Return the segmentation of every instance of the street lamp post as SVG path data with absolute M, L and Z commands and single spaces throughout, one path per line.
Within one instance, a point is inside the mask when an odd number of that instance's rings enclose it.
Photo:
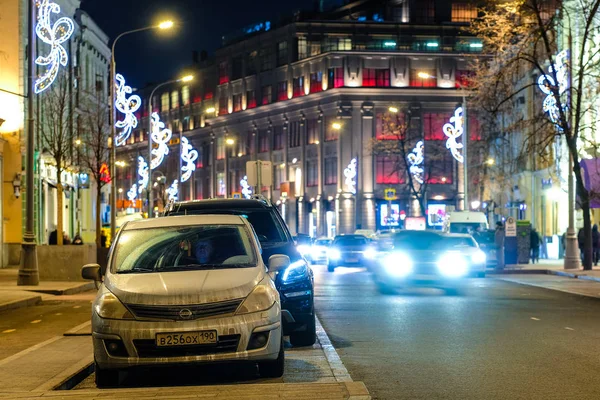
M 116 135 L 115 122 L 116 118 L 115 111 L 115 78 L 116 74 L 115 51 L 115 46 L 119 39 L 127 35 L 135 33 L 158 29 L 164 30 L 172 28 L 174 24 L 172 21 L 164 21 L 159 24 L 124 32 L 117 36 L 112 45 L 111 53 L 110 76 L 110 104 L 111 110 L 109 114 L 109 119 L 111 130 L 111 148 L 109 164 L 110 164 L 111 186 L 110 206 L 111 212 L 111 240 L 114 240 L 116 232 L 116 184 L 115 179 L 116 171 L 116 167 L 115 163 L 116 159 Z
M 152 158 L 152 124 L 153 102 L 153 98 L 156 91 L 163 86 L 180 82 L 188 82 L 194 79 L 192 75 L 188 75 L 181 78 L 164 82 L 155 86 L 150 95 L 148 109 L 148 157 L 148 168 L 150 172 L 153 169 L 151 164 Z M 152 204 L 153 200 L 152 195 L 152 183 L 150 178 L 147 184 L 148 217 L 148 218 L 152 218 L 153 209 Z M 181 185 L 181 154 L 179 156 L 179 179 L 178 181 Z M 180 153 L 181 153 L 181 136 L 180 137 Z

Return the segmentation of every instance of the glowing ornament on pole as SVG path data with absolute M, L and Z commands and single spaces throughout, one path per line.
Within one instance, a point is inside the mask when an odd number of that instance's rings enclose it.
M 357 159 L 353 158 L 344 171 L 345 181 L 346 186 L 348 191 L 353 194 L 356 194 L 356 182 L 357 170 L 356 172 L 357 166 Z
M 463 148 L 463 144 L 457 142 L 457 139 L 461 137 L 464 131 L 463 118 L 463 107 L 458 107 L 455 111 L 453 116 L 450 118 L 449 123 L 445 124 L 442 129 L 444 134 L 448 137 L 446 144 L 446 146 L 450 151 L 453 156 L 458 162 L 463 163 L 463 156 L 459 150 Z
M 248 199 L 251 198 L 252 193 L 252 189 L 248 183 L 248 180 L 247 176 L 244 176 L 243 179 L 240 180 L 240 186 L 242 187 L 242 191 L 241 192 L 244 197 Z
M 49 88 L 55 80 L 61 65 L 64 67 L 68 64 L 68 55 L 66 49 L 61 45 L 69 40 L 74 31 L 74 23 L 70 18 L 62 17 L 58 19 L 53 25 L 50 18 L 52 13 L 59 14 L 61 9 L 59 5 L 48 0 L 39 0 L 35 2 L 38 9 L 37 23 L 35 30 L 37 37 L 42 41 L 51 47 L 50 51 L 47 56 L 38 56 L 35 61 L 36 65 L 46 67 L 45 72 L 36 79 L 34 86 L 34 93 L 40 93 Z
M 143 157 L 139 156 L 138 157 L 138 174 L 141 178 L 138 182 L 138 193 L 142 193 L 143 190 L 147 187 L 149 179 L 149 175 L 148 166 L 146 162 Z
M 181 147 L 182 151 L 181 155 L 182 163 L 181 172 L 182 170 L 181 179 L 181 183 L 185 182 L 190 179 L 191 175 L 196 168 L 195 162 L 198 157 L 198 152 L 195 150 L 193 148 L 186 137 L 181 138 L 182 143 Z
M 126 96 L 132 93 L 132 88 L 125 84 L 125 78 L 120 74 L 116 74 L 115 79 L 117 83 L 115 88 L 116 92 L 115 108 L 121 113 L 125 115 L 123 121 L 116 121 L 115 127 L 123 130 L 115 138 L 116 146 L 120 146 L 124 144 L 130 136 L 133 129 L 137 127 L 138 123 L 137 117 L 134 114 L 140 107 L 142 103 L 141 98 L 137 95 Z
M 408 154 L 407 158 L 410 165 L 409 170 L 414 180 L 423 185 L 423 174 L 424 170 L 422 166 L 424 162 L 424 145 L 423 141 L 419 141 L 414 148 L 410 154 Z
M 159 113 L 152 113 L 152 134 L 152 141 L 157 144 L 158 148 L 153 148 L 151 152 L 152 156 L 150 167 L 152 169 L 156 169 L 163 162 L 165 155 L 169 154 L 169 149 L 167 143 L 171 140 L 172 134 L 171 130 L 165 128 L 165 124 L 160 119 Z
M 178 197 L 178 180 L 176 179 L 166 191 L 167 191 L 169 201 L 170 200 L 174 200 L 176 201 Z
M 549 68 L 550 74 L 544 74 L 539 77 L 537 82 L 540 89 L 543 93 L 547 95 L 543 102 L 543 111 L 548 115 L 550 119 L 555 125 L 559 131 L 564 130 L 560 124 L 560 110 L 557 103 L 561 103 L 561 107 L 564 113 L 568 110 L 568 103 L 563 103 L 553 95 L 552 88 L 556 88 L 557 85 L 552 74 L 554 72 L 558 81 L 558 93 L 561 97 L 569 88 L 569 73 L 568 69 L 569 63 L 569 54 L 568 50 L 562 50 L 556 57 L 556 63 Z
M 138 188 L 137 184 L 133 184 L 133 185 L 127 193 L 127 195 L 128 199 L 132 202 L 134 202 L 137 197 L 138 193 Z

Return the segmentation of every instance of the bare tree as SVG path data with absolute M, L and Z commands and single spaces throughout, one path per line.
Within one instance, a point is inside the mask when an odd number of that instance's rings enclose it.
M 72 152 L 74 143 L 72 136 L 71 123 L 74 112 L 70 102 L 69 84 L 68 79 L 65 74 L 60 73 L 52 87 L 40 96 L 41 114 L 40 118 L 39 130 L 42 143 L 41 146 L 46 153 L 50 155 L 57 169 L 57 245 L 63 245 L 63 190 L 62 173 L 72 165 Z
M 598 89 L 600 49 L 593 39 L 600 33 L 600 0 L 515 0 L 504 2 L 492 2 L 482 12 L 482 17 L 471 26 L 471 32 L 482 38 L 488 52 L 496 57 L 492 61 L 479 63 L 476 76 L 478 101 L 491 113 L 504 114 L 514 109 L 513 103 L 523 95 L 536 90 L 540 81 L 534 78 L 539 75 L 547 96 L 542 104 L 548 116 L 542 120 L 538 113 L 527 113 L 509 121 L 511 126 L 522 135 L 523 149 L 537 158 L 556 158 L 561 155 L 557 148 L 563 142 L 566 146 L 566 152 L 572 160 L 569 166 L 574 175 L 579 204 L 583 213 L 585 240 L 584 269 L 592 269 L 592 246 L 590 204 L 590 192 L 585 187 L 580 164 L 581 159 L 596 155 L 596 145 L 591 139 L 598 118 L 594 109 L 600 93 Z M 528 95 L 530 102 L 535 100 Z
M 109 145 L 110 132 L 109 119 L 109 105 L 106 103 L 104 94 L 100 91 L 92 89 L 92 90 L 83 91 L 80 101 L 79 114 L 79 139 L 81 143 L 79 147 L 80 155 L 80 166 L 84 168 L 91 176 L 96 184 L 96 213 L 95 229 L 96 231 L 96 246 L 101 247 L 101 204 L 102 188 L 109 182 L 103 172 L 103 165 L 107 165 L 109 161 L 109 154 L 110 150 Z

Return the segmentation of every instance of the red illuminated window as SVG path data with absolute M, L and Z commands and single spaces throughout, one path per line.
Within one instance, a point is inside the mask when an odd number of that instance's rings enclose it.
M 230 82 L 229 81 L 228 69 L 228 65 L 226 61 L 222 61 L 224 62 L 219 63 L 219 84 L 222 84 Z
M 363 71 L 363 87 L 390 87 L 390 71 L 387 69 L 378 69 L 364 68 Z
M 404 173 L 401 174 L 402 167 L 402 163 L 400 157 L 395 155 L 385 156 L 380 155 L 376 157 L 376 183 L 381 184 L 399 184 L 404 183 Z
M 288 99 L 287 86 L 287 81 L 283 81 L 278 83 L 277 88 L 277 100 L 280 101 L 286 100 Z
M 322 91 L 322 74 L 321 72 L 317 72 L 315 73 L 311 73 L 310 78 L 310 93 L 317 93 Z
M 425 142 L 426 153 L 434 155 L 434 159 L 426 164 L 426 179 L 429 184 L 453 184 L 454 159 L 449 150 L 446 148 L 445 141 L 439 141 L 433 140 Z
M 342 67 L 338 67 L 340 68 L 330 68 L 328 72 L 329 84 L 330 87 L 337 88 L 344 87 L 344 71 Z
M 224 96 L 219 99 L 219 113 L 220 115 L 227 114 L 228 112 L 228 98 L 225 96 Z
M 265 85 L 267 86 L 263 86 L 261 91 L 262 93 L 262 104 L 265 105 L 272 103 L 273 96 L 272 93 L 272 85 Z
M 425 112 L 427 113 L 423 113 L 423 128 L 424 136 L 425 140 L 446 140 L 447 138 L 443 131 L 443 126 L 448 123 L 449 117 L 447 113 L 429 113 Z
M 365 87 L 375 87 L 376 85 L 375 73 L 376 69 L 364 68 L 363 71 L 363 77 L 362 86 Z
M 410 69 L 410 87 L 437 87 L 437 81 L 436 72 L 433 70 L 420 70 Z
M 207 100 L 212 99 L 213 97 L 213 92 L 211 91 L 207 91 L 204 96 L 204 99 Z
M 254 90 L 248 90 L 247 93 L 247 109 L 255 108 L 257 105 L 256 95 L 256 91 Z
M 238 112 L 242 110 L 242 94 L 237 94 L 233 96 L 233 110 L 234 112 Z
M 299 97 L 304 95 L 304 77 L 293 78 L 293 97 Z
M 403 138 L 407 129 L 404 118 L 404 114 L 400 113 L 395 114 L 387 113 L 377 113 L 376 118 L 376 136 L 377 140 L 399 140 Z

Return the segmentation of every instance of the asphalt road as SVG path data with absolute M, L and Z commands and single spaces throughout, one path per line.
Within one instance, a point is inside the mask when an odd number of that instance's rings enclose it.
M 340 268 L 330 275 L 323 266 L 315 266 L 317 312 L 337 351 L 354 380 L 364 381 L 371 394 L 378 399 L 600 399 L 600 300 L 490 278 L 470 280 L 464 293 L 458 296 L 448 296 L 433 289 L 412 290 L 390 295 L 378 294 L 369 273 L 361 269 Z

